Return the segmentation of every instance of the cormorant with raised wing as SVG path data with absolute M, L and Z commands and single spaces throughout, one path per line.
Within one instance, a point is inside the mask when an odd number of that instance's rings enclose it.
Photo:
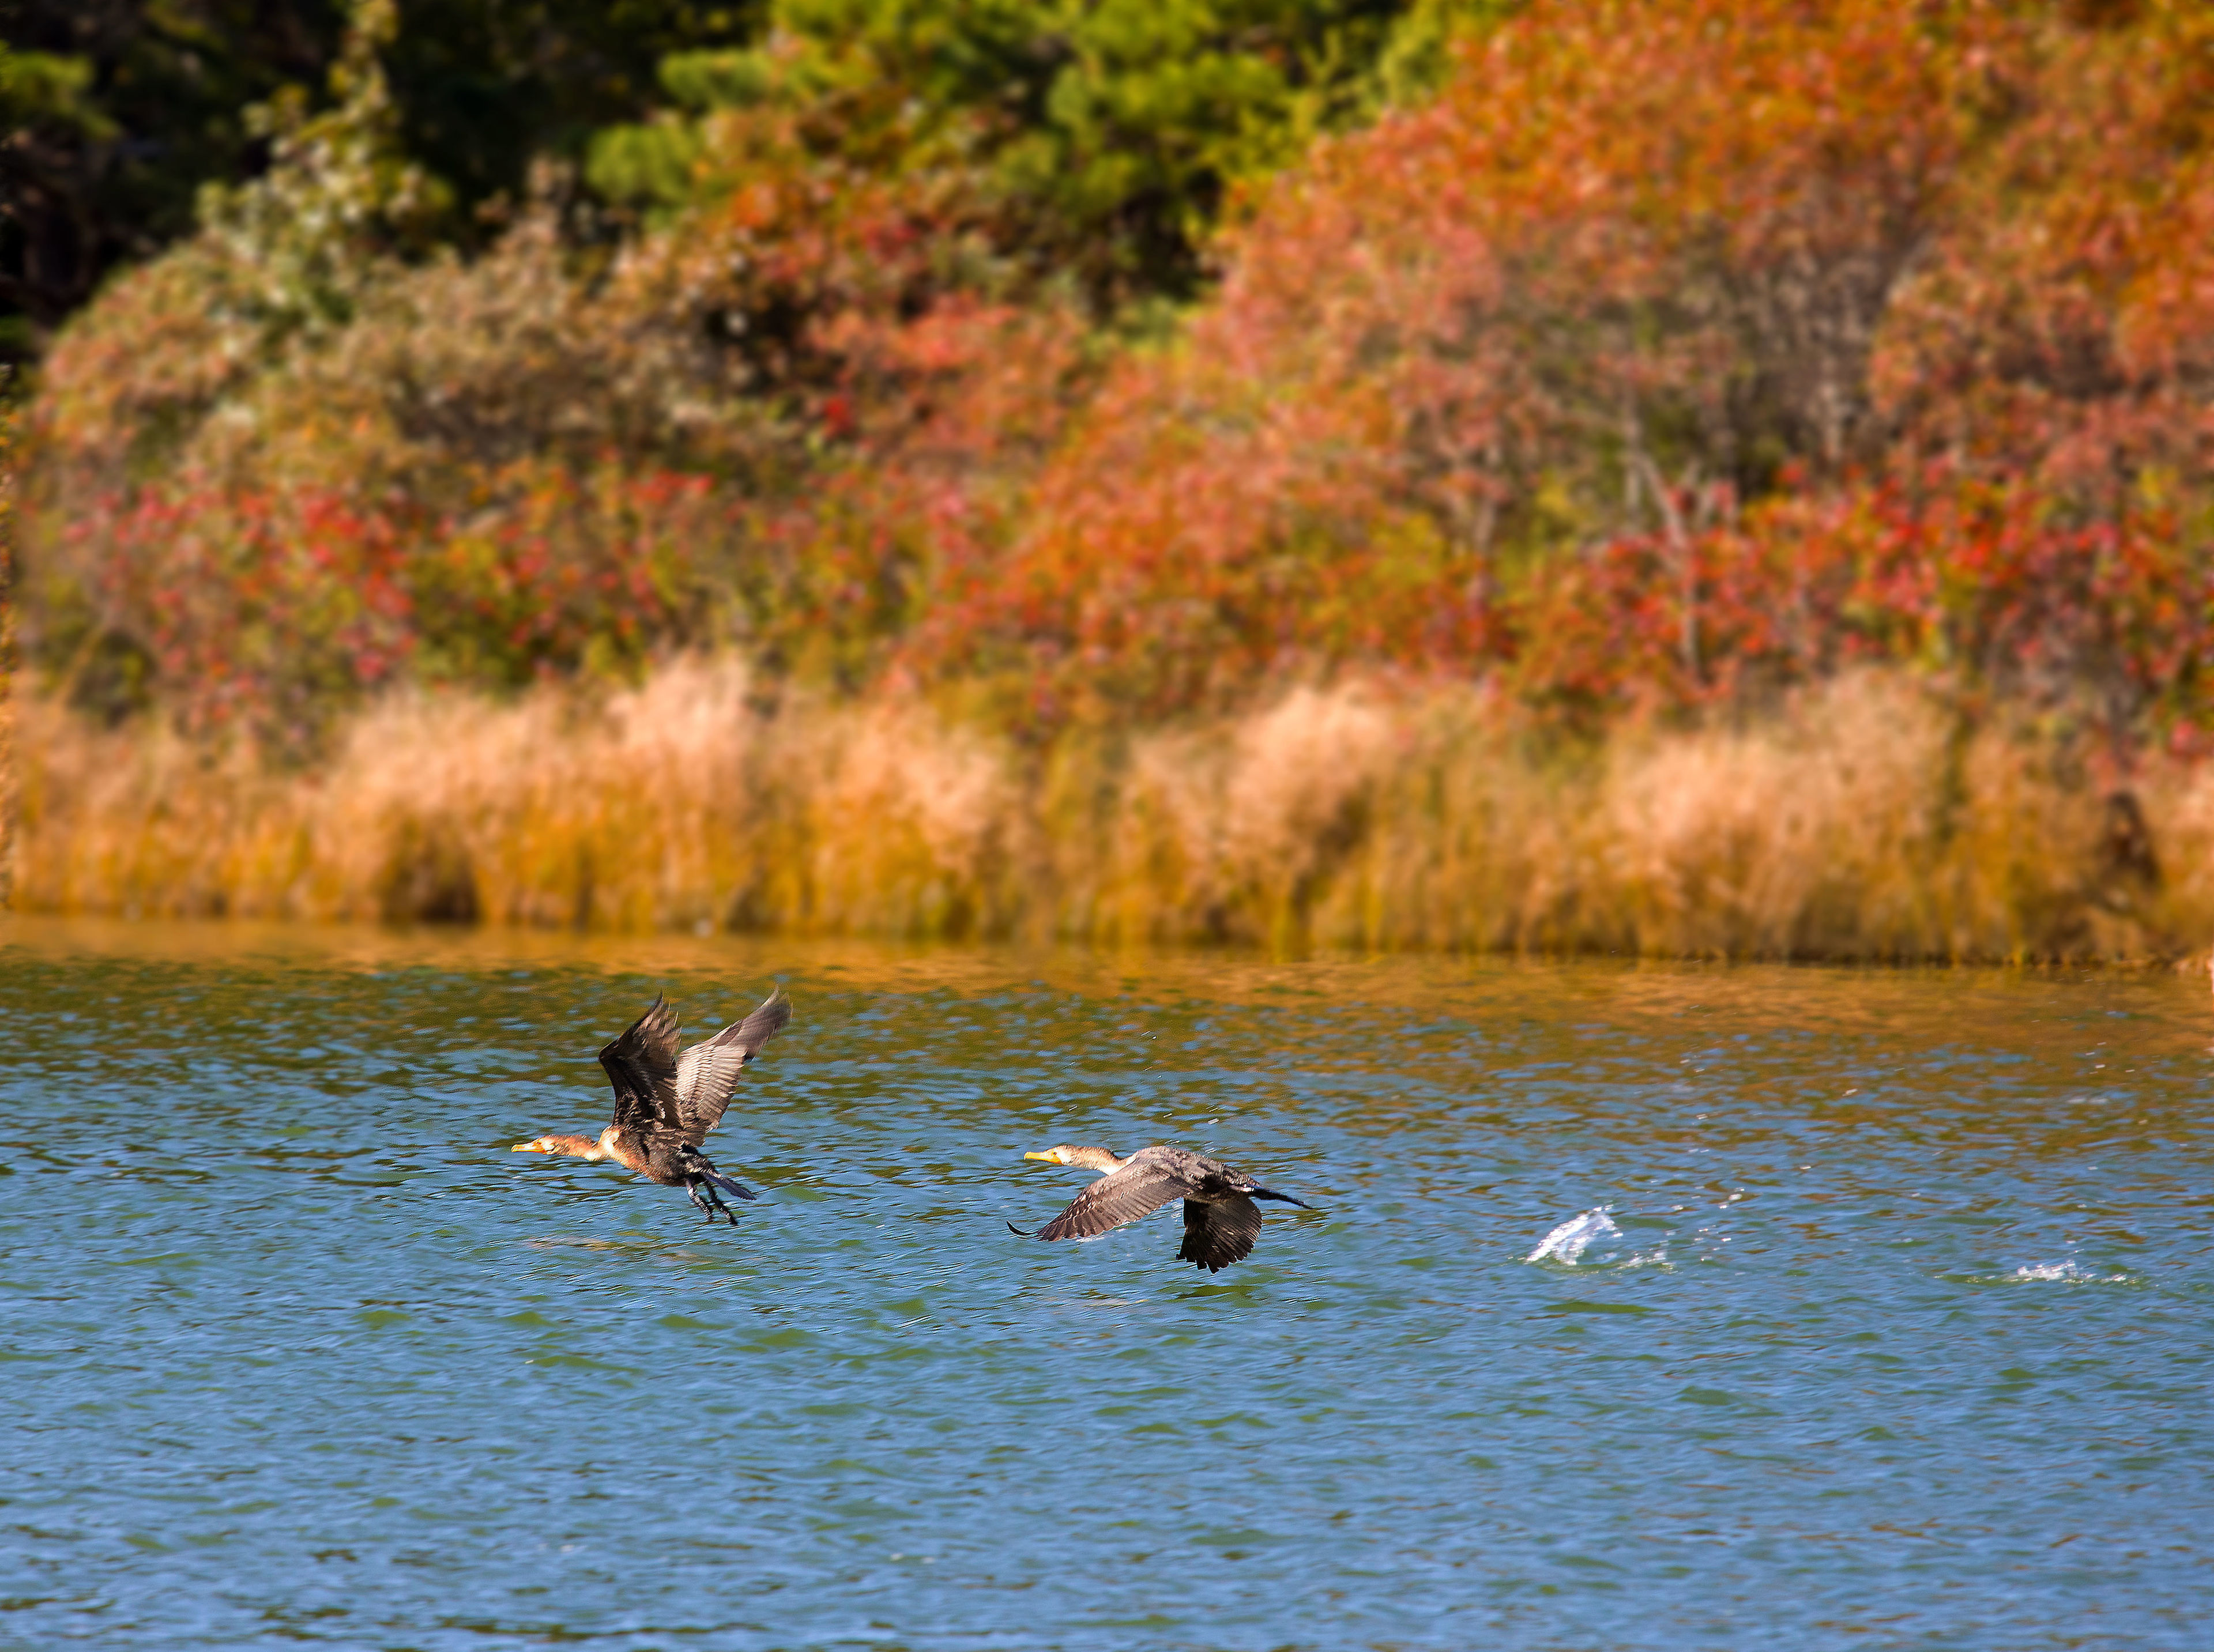
M 681 1186 L 711 1222 L 719 1214 L 735 1226 L 735 1216 L 719 1197 L 719 1191 L 750 1201 L 755 1192 L 719 1170 L 700 1149 L 706 1137 L 725 1114 L 738 1074 L 791 1017 L 791 1004 L 779 990 L 749 1015 L 678 1054 L 679 1019 L 663 997 L 598 1054 L 616 1095 L 614 1118 L 596 1138 L 554 1133 L 515 1144 L 511 1150 L 563 1155 L 595 1161 L 611 1160 L 664 1186 Z
M 1061 1145 L 1023 1155 L 1026 1159 L 1086 1167 L 1105 1173 L 1034 1235 L 1043 1241 L 1092 1237 L 1141 1217 L 1182 1197 L 1185 1232 L 1177 1258 L 1214 1273 L 1247 1257 L 1255 1247 L 1263 1219 L 1253 1200 L 1274 1200 L 1312 1210 L 1305 1202 L 1263 1186 L 1253 1178 L 1220 1161 L 1180 1148 L 1156 1144 L 1123 1159 L 1104 1148 Z

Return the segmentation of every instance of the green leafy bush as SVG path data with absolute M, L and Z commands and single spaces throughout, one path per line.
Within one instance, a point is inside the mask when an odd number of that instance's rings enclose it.
M 668 208 L 718 186 L 713 140 L 702 125 L 717 111 L 775 105 L 805 115 L 813 142 L 872 172 L 894 168 L 909 177 L 945 167 L 976 173 L 1003 242 L 1039 270 L 1073 277 L 1103 307 L 1147 297 L 1189 298 L 1200 289 L 1208 236 L 1229 191 L 1295 158 L 1314 136 L 1371 111 L 1376 69 L 1406 8 L 1404 0 L 1107 0 L 1107 3 L 1000 0 L 782 0 L 770 9 L 765 40 L 750 48 L 674 55 L 662 64 L 661 83 L 676 107 L 649 124 L 609 129 L 595 137 L 587 176 L 608 196 Z

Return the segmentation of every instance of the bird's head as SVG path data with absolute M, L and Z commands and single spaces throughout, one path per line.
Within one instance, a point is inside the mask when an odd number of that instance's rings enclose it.
M 581 1136 L 547 1134 L 529 1141 L 513 1144 L 511 1151 L 527 1151 L 576 1157 L 590 1161 L 598 1161 L 612 1155 L 606 1139 L 609 1132 L 603 1132 L 602 1140 L 596 1142 Z
M 1110 1170 L 1120 1165 L 1121 1158 L 1110 1149 L 1060 1144 L 1048 1149 L 1024 1153 L 1025 1159 L 1063 1165 Z

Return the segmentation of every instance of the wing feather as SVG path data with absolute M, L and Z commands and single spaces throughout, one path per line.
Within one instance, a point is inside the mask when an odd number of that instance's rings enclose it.
M 1184 1236 L 1177 1258 L 1214 1272 L 1245 1259 L 1252 1252 L 1262 1228 L 1262 1216 L 1251 1200 L 1236 1193 L 1211 1204 L 1187 1198 L 1183 1207 Z
M 791 1003 L 779 990 L 748 1016 L 687 1050 L 677 1058 L 675 1071 L 675 1097 L 686 1140 L 699 1146 L 726 1111 L 737 1076 L 771 1038 L 791 1021 Z
M 1037 1237 L 1049 1241 L 1095 1236 L 1156 1211 L 1186 1191 L 1183 1180 L 1164 1165 L 1148 1161 L 1142 1152 L 1116 1170 L 1096 1180 L 1076 1197 L 1061 1213 L 1038 1231 Z
M 676 1055 L 679 1026 L 677 1016 L 660 994 L 651 1007 L 599 1052 L 599 1060 L 609 1075 L 616 1098 L 613 1122 L 618 1126 L 643 1131 L 682 1128 L 677 1100 Z

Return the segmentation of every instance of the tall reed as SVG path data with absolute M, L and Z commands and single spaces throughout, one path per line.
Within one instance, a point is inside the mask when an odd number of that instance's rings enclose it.
M 743 928 L 914 936 L 1061 936 L 1116 942 L 1217 940 L 1277 945 L 1846 959 L 2052 959 L 2182 953 L 2214 936 L 2214 771 L 2156 764 L 2123 801 L 2086 784 L 2059 747 L 1961 722 L 1903 674 L 1842 678 L 1751 728 L 1622 735 L 1595 752 L 1549 751 L 1478 690 L 1302 689 L 1247 716 L 1125 739 L 1070 739 L 1042 756 L 896 698 L 858 704 L 759 698 L 740 665 L 688 662 L 598 704 L 549 690 L 507 704 L 462 698 L 398 698 L 360 718 L 325 768 L 287 776 L 148 728 L 102 733 L 38 700 L 21 705 L 21 823 L 14 870 L 22 907 L 57 911 L 479 922 L 627 930 Z

